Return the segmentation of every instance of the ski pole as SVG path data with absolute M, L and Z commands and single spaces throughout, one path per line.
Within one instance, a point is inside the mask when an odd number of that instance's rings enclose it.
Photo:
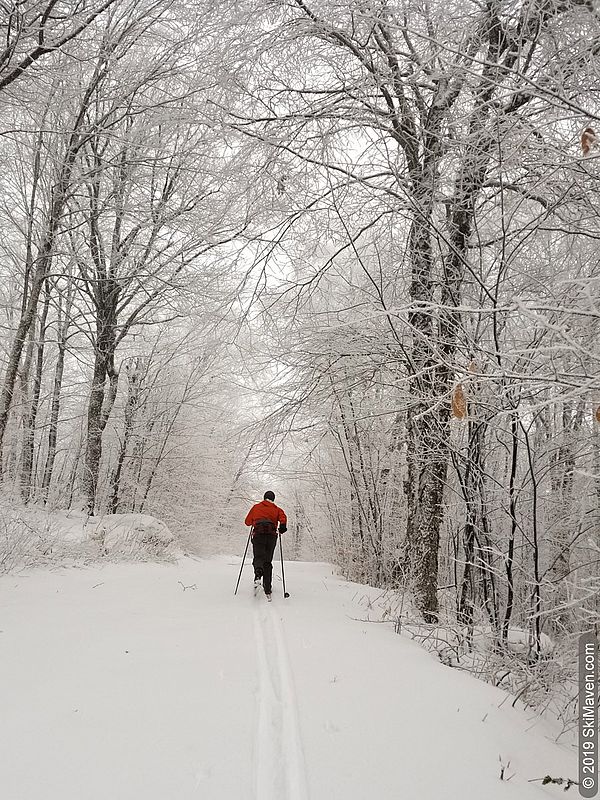
M 284 567 L 284 563 L 282 547 L 281 538 L 281 534 L 279 534 L 280 555 L 281 559 L 282 578 L 283 584 L 284 598 L 289 598 L 290 594 L 286 591 L 285 580 Z
M 241 577 L 246 556 L 251 537 L 251 533 L 250 531 L 246 545 L 239 574 L 234 593 L 235 596 L 237 593 Z

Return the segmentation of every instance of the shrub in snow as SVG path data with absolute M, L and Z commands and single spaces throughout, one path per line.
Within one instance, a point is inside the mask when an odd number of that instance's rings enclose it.
M 510 626 L 506 643 L 506 648 L 512 652 L 527 656 L 533 651 L 533 644 L 530 633 L 523 629 Z M 472 645 L 474 650 L 484 653 L 494 649 L 494 635 L 490 626 L 478 625 L 474 625 L 472 631 Z M 542 657 L 550 656 L 554 649 L 554 643 L 548 635 L 541 633 L 540 638 L 540 652 Z
M 109 515 L 91 518 L 81 511 L 62 512 L 58 511 L 51 512 L 31 505 L 27 507 L 0 501 L 0 573 L 6 573 L 18 568 L 72 562 L 92 562 L 101 557 L 111 557 L 130 560 L 143 559 L 169 558 L 178 553 L 174 537 L 167 526 L 159 520 L 149 515 L 131 514 Z
M 148 515 L 130 514 L 106 515 L 93 523 L 89 522 L 87 527 L 92 529 L 91 536 L 99 543 L 103 555 L 118 555 L 132 558 L 139 557 L 160 557 L 171 554 L 175 548 L 175 540 L 167 526 L 159 520 Z

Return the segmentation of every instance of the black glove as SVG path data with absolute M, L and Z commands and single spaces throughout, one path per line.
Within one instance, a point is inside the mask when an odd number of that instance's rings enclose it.
M 284 524 L 280 524 L 279 529 L 279 533 L 282 534 L 286 532 L 287 530 L 287 526 Z

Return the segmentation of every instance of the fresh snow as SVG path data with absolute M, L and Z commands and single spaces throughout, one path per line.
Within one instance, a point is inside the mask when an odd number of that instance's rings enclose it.
M 34 504 L 26 506 L 0 496 L 0 574 L 12 571 L 19 567 L 43 564 L 54 565 L 63 564 L 69 560 L 80 562 L 84 560 L 95 561 L 104 557 L 135 560 L 140 559 L 173 557 L 181 552 L 175 538 L 164 522 L 150 515 L 134 513 L 97 515 L 92 517 L 81 511 L 49 511 Z
M 391 625 L 365 621 L 365 600 L 378 598 L 378 591 L 341 580 L 327 564 L 286 563 L 286 583 L 292 597 L 283 599 L 281 581 L 276 577 L 272 604 L 253 596 L 251 568 L 246 567 L 237 597 L 233 595 L 240 558 L 225 556 L 203 560 L 184 558 L 173 564 L 135 563 L 12 573 L 0 579 L 0 795 L 3 800 L 360 800 L 513 800 L 566 796 L 561 786 L 541 786 L 543 775 L 575 778 L 575 757 L 566 745 L 555 744 L 549 724 L 513 706 L 507 694 L 442 664 L 407 637 L 395 635 Z M 502 764 L 509 780 L 499 780 Z

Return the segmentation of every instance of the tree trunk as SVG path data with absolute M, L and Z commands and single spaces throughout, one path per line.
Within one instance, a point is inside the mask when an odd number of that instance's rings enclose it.
M 443 496 L 447 470 L 447 447 L 441 446 L 443 426 L 447 426 L 447 421 L 441 411 L 432 412 L 421 404 L 409 411 L 407 428 L 408 438 L 407 442 L 408 476 L 407 482 L 408 496 L 407 540 L 410 562 L 411 580 L 417 606 L 427 622 L 436 622 L 438 607 L 437 591 L 438 575 L 438 555 L 440 531 L 443 514 Z
M 491 548 L 489 540 L 489 522 L 487 513 L 484 478 L 485 450 L 484 446 L 487 427 L 487 421 L 470 418 L 465 472 L 461 482 L 466 509 L 463 536 L 464 568 L 460 586 L 458 605 L 458 617 L 462 624 L 472 625 L 474 609 L 480 604 L 485 608 L 490 622 L 498 634 L 498 612 L 496 590 L 491 559 Z M 469 408 L 473 409 L 476 404 L 470 403 Z
M 46 459 L 42 479 L 41 491 L 43 502 L 47 502 L 54 469 L 57 447 L 58 429 L 61 401 L 61 394 L 67 344 L 67 337 L 70 324 L 71 294 L 68 293 L 64 311 L 64 319 L 61 319 L 62 307 L 59 301 L 57 325 L 58 329 L 58 353 L 54 377 L 51 405 Z
M 87 510 L 90 515 L 95 514 L 102 449 L 102 437 L 115 401 L 118 385 L 118 373 L 114 365 L 116 344 L 117 307 L 119 293 L 119 285 L 109 278 L 99 282 L 97 293 L 97 333 L 96 337 L 94 369 L 87 413 L 87 439 L 82 486 L 86 498 Z M 106 387 L 107 377 L 109 381 L 108 391 Z
M 114 515 L 118 511 L 120 499 L 120 484 L 122 472 L 128 449 L 129 443 L 133 434 L 136 412 L 137 411 L 142 379 L 146 369 L 143 359 L 139 357 L 129 362 L 126 368 L 128 383 L 128 395 L 124 413 L 124 430 L 116 466 L 111 482 L 111 496 L 109 502 L 109 512 Z
M 50 300 L 50 287 L 46 283 L 46 293 L 39 325 L 39 334 L 37 348 L 36 369 L 34 375 L 31 397 L 28 412 L 24 417 L 21 472 L 21 495 L 25 504 L 29 501 L 32 491 L 32 478 L 34 454 L 35 432 L 41 389 L 47 318 Z
M 518 527 L 517 512 L 517 502 L 518 494 L 516 481 L 519 453 L 519 440 L 518 436 L 519 426 L 519 415 L 516 408 L 510 415 L 511 449 L 508 492 L 509 496 L 509 513 L 511 524 L 505 561 L 505 566 L 507 581 L 507 595 L 506 606 L 502 626 L 502 639 L 505 644 L 507 643 L 514 606 L 514 594 L 515 590 L 514 577 L 514 554 L 516 535 Z
M 574 441 L 582 423 L 585 406 L 581 400 L 575 409 L 572 401 L 563 401 L 560 424 L 560 444 L 554 454 L 551 481 L 552 495 L 554 510 L 552 525 L 555 531 L 552 541 L 551 563 L 549 569 L 549 576 L 556 590 L 553 599 L 553 604 L 559 608 L 552 616 L 552 623 L 556 631 L 570 630 L 572 615 L 568 607 L 569 599 L 569 591 L 567 579 L 571 569 L 571 543 L 574 533 L 569 516 L 573 500 L 573 484 L 575 464 Z
M 406 536 L 409 558 L 411 582 L 416 604 L 427 622 L 437 622 L 438 602 L 437 593 L 440 528 L 443 515 L 443 495 L 449 455 L 449 405 L 438 402 L 448 387 L 443 384 L 448 376 L 438 376 L 438 359 L 435 350 L 436 335 L 431 305 L 434 299 L 433 267 L 434 261 L 431 242 L 433 190 L 433 168 L 429 162 L 414 198 L 415 207 L 419 209 L 412 222 L 409 240 L 412 274 L 410 288 L 411 309 L 408 320 L 412 330 L 412 341 L 408 365 L 410 406 L 407 411 L 407 479 L 405 486 L 407 497 L 407 527 Z M 432 152 L 428 160 L 433 161 L 436 155 Z

